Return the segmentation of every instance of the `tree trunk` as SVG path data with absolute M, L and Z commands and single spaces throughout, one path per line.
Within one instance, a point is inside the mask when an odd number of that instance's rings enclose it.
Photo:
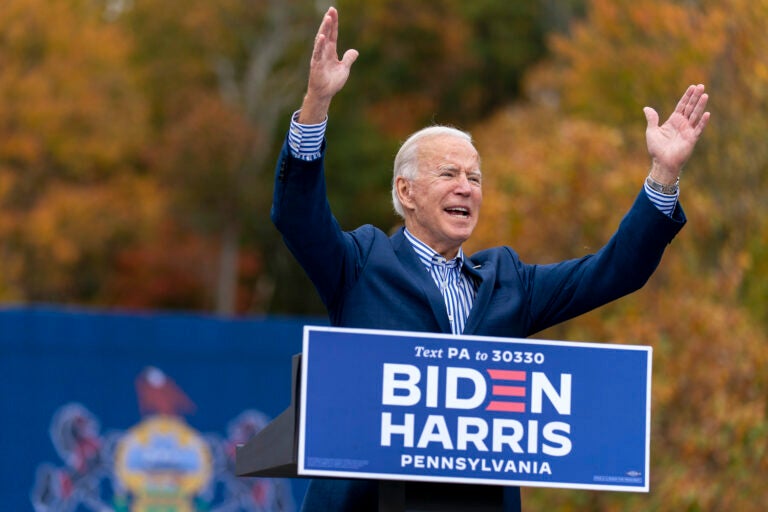
M 233 316 L 236 312 L 236 304 L 239 260 L 239 228 L 235 221 L 230 220 L 225 225 L 221 234 L 221 238 L 217 279 L 215 306 L 216 314 L 222 316 Z

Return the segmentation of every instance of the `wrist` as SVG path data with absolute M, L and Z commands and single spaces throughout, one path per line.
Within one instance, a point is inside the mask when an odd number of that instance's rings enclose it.
M 652 171 L 646 178 L 646 185 L 651 189 L 661 194 L 668 195 L 676 195 L 679 190 L 679 177 L 675 178 L 674 182 L 670 183 L 666 182 L 661 182 L 654 178 Z
M 311 125 L 322 123 L 327 117 L 328 111 L 330 106 L 331 98 L 319 98 L 308 92 L 304 98 L 299 115 L 298 123 Z
M 659 184 L 667 186 L 667 185 L 671 186 L 679 183 L 680 169 L 667 169 L 662 166 L 653 160 L 649 173 L 649 177 Z

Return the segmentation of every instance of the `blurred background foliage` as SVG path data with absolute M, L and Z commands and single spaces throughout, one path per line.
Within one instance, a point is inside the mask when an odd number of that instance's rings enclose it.
M 345 229 L 369 222 L 389 231 L 399 224 L 389 205 L 391 163 L 400 141 L 426 123 L 453 124 L 472 131 L 483 159 L 485 200 L 483 218 L 467 250 L 508 243 L 528 262 L 549 262 L 590 253 L 605 242 L 637 194 L 648 167 L 642 106 L 653 105 L 665 119 L 688 83 L 706 83 L 713 118 L 682 178 L 682 202 L 689 220 L 648 285 L 638 293 L 539 335 L 544 338 L 650 344 L 654 350 L 651 494 L 645 495 L 540 489 L 524 489 L 524 502 L 529 510 L 763 510 L 768 494 L 763 481 L 768 465 L 768 349 L 766 342 L 768 291 L 768 115 L 768 0 L 588 0 L 472 1 L 340 0 L 341 46 L 361 51 L 348 85 L 332 106 L 329 128 L 328 175 L 331 206 Z M 272 171 L 291 113 L 301 104 L 312 40 L 325 4 L 308 0 L 3 0 L 0 23 L 0 301 L 7 304 L 47 302 L 127 309 L 208 311 L 223 315 L 284 314 L 323 315 L 322 305 L 269 222 Z

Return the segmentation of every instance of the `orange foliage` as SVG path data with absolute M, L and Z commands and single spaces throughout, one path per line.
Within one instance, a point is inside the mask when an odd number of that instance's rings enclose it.
M 213 298 L 210 291 L 216 280 L 216 268 L 218 244 L 215 237 L 206 237 L 167 223 L 162 223 L 141 243 L 130 246 L 122 250 L 115 256 L 112 268 L 103 286 L 100 302 L 108 306 L 136 310 L 185 310 L 189 311 L 212 310 Z M 243 250 L 239 260 L 238 275 L 240 279 L 236 292 L 235 313 L 242 314 L 262 306 L 253 292 L 254 283 L 263 272 L 263 263 L 258 252 Z
M 20 262 L 19 274 L 5 277 L 16 284 L 16 289 L 23 290 L 25 300 L 69 302 L 71 297 L 77 297 L 84 302 L 96 301 L 103 288 L 101 277 L 109 268 L 121 247 L 139 240 L 150 232 L 162 213 L 162 205 L 156 186 L 144 179 L 125 176 L 96 185 L 81 186 L 53 183 L 42 192 L 34 206 L 21 213 L 8 215 L 14 221 L 6 236 L 15 241 Z
M 181 232 L 166 224 L 149 242 L 124 250 L 117 256 L 114 269 L 105 287 L 105 302 L 112 306 L 133 309 L 175 309 L 194 310 L 211 308 L 211 299 L 207 291 L 214 278 L 212 270 L 205 273 L 205 269 L 215 269 L 215 254 L 209 242 L 201 237 Z
M 74 7 L 85 3 L 65 0 L 6 0 L 0 13 L 0 96 L 0 160 L 9 162 L 16 166 L 32 167 L 41 172 L 56 171 L 80 179 L 89 179 L 119 167 L 127 152 L 137 150 L 143 141 L 146 111 L 133 76 L 126 65 L 130 47 L 128 41 L 116 27 L 104 24 L 99 18 L 100 10 Z
M 106 24 L 96 3 L 78 0 L 6 0 L 0 10 L 0 190 L 0 236 L 3 248 L 0 252 L 0 295 L 16 300 L 56 301 L 75 297 L 86 302 L 98 294 L 98 275 L 118 244 L 140 237 L 142 227 L 158 213 L 156 190 L 146 180 L 133 176 L 133 166 L 145 141 L 147 109 L 128 62 L 131 43 L 117 26 Z
M 166 129 L 152 157 L 153 165 L 173 189 L 172 194 L 174 201 L 191 222 L 200 222 L 199 218 L 190 218 L 205 205 L 204 214 L 197 217 L 214 217 L 216 221 L 207 220 L 209 230 L 218 229 L 224 217 L 237 206 L 239 196 L 249 192 L 240 189 L 247 178 L 243 169 L 252 149 L 256 144 L 259 135 L 241 114 L 225 105 L 217 96 L 198 94 L 189 103 L 189 110 L 173 124 Z
M 573 118 L 564 120 L 548 107 L 518 107 L 501 112 L 475 132 L 476 143 L 481 154 L 484 177 L 483 217 L 470 243 L 474 249 L 502 243 L 512 245 L 526 261 L 545 263 L 578 256 L 595 250 L 603 244 L 617 226 L 623 212 L 605 197 L 618 197 L 627 208 L 640 187 L 646 162 L 626 162 L 627 149 L 620 131 L 591 122 Z
M 527 489 L 523 501 L 533 510 L 763 510 L 768 494 L 761 477 L 768 466 L 768 373 L 768 340 L 765 333 L 765 311 L 768 289 L 765 260 L 767 151 L 765 143 L 768 76 L 763 60 L 768 46 L 764 26 L 768 18 L 768 3 L 743 1 L 689 3 L 648 0 L 593 0 L 586 19 L 552 42 L 555 58 L 528 76 L 529 104 L 502 111 L 474 131 L 484 167 L 484 213 L 473 246 L 511 244 L 526 261 L 543 262 L 586 254 L 604 243 L 641 186 L 649 161 L 644 149 L 642 105 L 652 104 L 664 119 L 688 83 L 707 83 L 711 96 L 712 122 L 682 178 L 681 201 L 690 221 L 669 248 L 656 274 L 642 291 L 540 335 L 549 338 L 643 344 L 654 346 L 651 494 L 641 495 Z
M 724 43 L 724 26 L 727 19 L 727 11 L 720 9 L 702 10 L 693 5 L 663 0 L 595 0 L 590 3 L 589 14 L 585 20 L 575 25 L 570 36 L 556 36 L 552 38 L 552 46 L 559 64 L 558 88 L 564 106 L 567 110 L 602 122 L 634 125 L 643 106 L 648 105 L 661 109 L 688 84 L 707 82 L 713 71 L 713 58 Z

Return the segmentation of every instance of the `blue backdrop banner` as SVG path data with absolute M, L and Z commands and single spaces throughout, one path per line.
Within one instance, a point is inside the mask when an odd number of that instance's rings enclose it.
M 4 510 L 48 512 L 113 511 L 296 511 L 307 485 L 304 480 L 238 478 L 233 475 L 235 445 L 247 440 L 290 404 L 292 355 L 300 352 L 303 322 L 299 319 L 261 319 L 227 320 L 195 315 L 102 313 L 39 307 L 0 309 L 0 415 L 3 424 L 0 439 L 0 493 Z
M 517 485 L 648 492 L 649 479 L 651 347 L 563 342 L 312 327 L 306 327 L 304 332 L 299 461 L 299 473 L 303 475 Z

